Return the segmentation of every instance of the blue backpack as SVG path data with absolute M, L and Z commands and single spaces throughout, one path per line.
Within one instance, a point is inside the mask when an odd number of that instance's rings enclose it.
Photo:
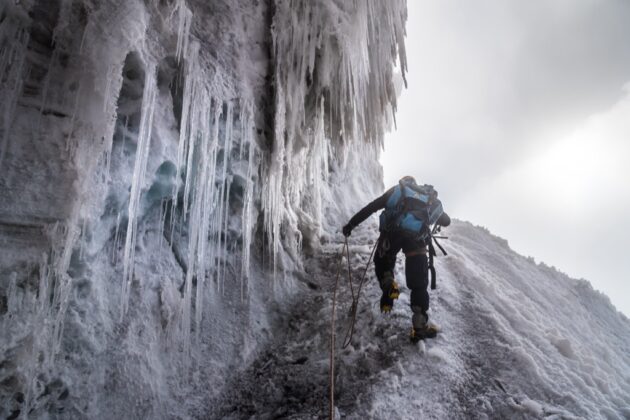
M 403 181 L 402 179 L 394 189 L 386 204 L 385 209 L 380 215 L 379 222 L 380 220 L 379 230 L 382 232 L 393 232 L 398 231 L 407 232 L 416 235 L 419 239 L 424 240 L 431 236 L 431 227 L 439 218 L 443 212 L 442 204 L 437 198 L 437 193 L 432 185 L 424 185 L 420 186 L 411 181 Z

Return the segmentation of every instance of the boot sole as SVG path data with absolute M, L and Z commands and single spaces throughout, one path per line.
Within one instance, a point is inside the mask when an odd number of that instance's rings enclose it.
M 420 335 L 414 336 L 410 336 L 410 341 L 415 344 L 416 343 L 422 340 L 427 339 L 431 339 L 436 337 L 438 333 L 438 331 L 434 331 Z

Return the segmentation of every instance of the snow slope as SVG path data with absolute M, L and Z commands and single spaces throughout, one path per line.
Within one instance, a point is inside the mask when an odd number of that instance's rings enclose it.
M 438 289 L 431 292 L 431 321 L 442 327 L 438 338 L 414 346 L 409 343 L 410 313 L 407 290 L 403 292 L 391 315 L 380 315 L 378 308 L 380 293 L 372 272 L 360 302 L 356 332 L 350 346 L 342 350 L 341 343 L 349 324 L 350 290 L 347 284 L 341 286 L 337 323 L 336 408 L 342 418 L 419 418 L 436 419 L 471 418 L 624 419 L 630 416 L 630 321 L 615 309 L 606 297 L 592 289 L 586 281 L 571 279 L 551 268 L 519 255 L 510 250 L 506 241 L 468 223 L 456 221 L 445 232 L 450 238 L 444 244 L 450 255 L 437 259 Z M 335 236 L 309 264 L 302 293 L 299 298 L 278 308 L 279 316 L 276 326 L 276 338 L 248 369 L 232 382 L 219 403 L 212 405 L 210 418 L 319 418 L 327 416 L 329 337 L 332 291 L 341 239 Z M 358 281 L 377 233 L 374 224 L 356 229 L 351 238 L 351 256 L 354 278 Z M 402 257 L 397 267 L 397 277 L 404 283 Z

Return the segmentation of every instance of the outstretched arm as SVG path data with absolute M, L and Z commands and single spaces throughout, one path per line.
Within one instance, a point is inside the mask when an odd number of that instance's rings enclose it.
M 392 192 L 391 188 L 381 196 L 371 202 L 362 209 L 352 217 L 348 224 L 343 227 L 343 233 L 345 236 L 349 236 L 352 230 L 366 219 L 375 212 L 379 210 L 384 208 Z

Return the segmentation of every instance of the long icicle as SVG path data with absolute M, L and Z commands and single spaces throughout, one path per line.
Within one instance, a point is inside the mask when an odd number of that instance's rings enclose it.
M 156 97 L 156 64 L 148 64 L 147 69 L 142 104 L 141 119 L 134 170 L 129 201 L 127 230 L 125 242 L 123 266 L 123 279 L 121 295 L 121 321 L 128 309 L 130 286 L 133 279 L 139 210 L 141 193 L 145 177 L 147 163 L 151 141 L 152 128 Z

